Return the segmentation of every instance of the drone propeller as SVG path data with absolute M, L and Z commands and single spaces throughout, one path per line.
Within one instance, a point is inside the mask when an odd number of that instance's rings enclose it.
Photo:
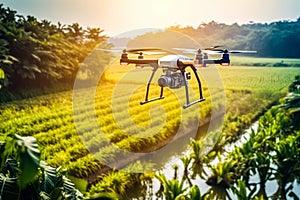
M 97 48 L 94 50 L 98 50 L 112 53 L 122 53 L 123 51 L 124 50 L 119 48 L 113 49 L 109 49 Z
M 226 49 L 215 49 L 222 46 L 213 46 L 215 47 L 210 47 L 203 49 L 196 49 L 180 48 L 172 48 L 175 50 L 183 52 L 181 53 L 192 54 L 201 54 L 201 53 L 213 55 L 214 54 L 232 53 L 245 53 L 250 52 L 248 53 L 253 53 L 255 52 L 245 51 L 241 51 L 237 50 L 231 51 L 229 53 L 228 49 L 226 53 Z
M 196 49 L 182 48 L 171 48 L 178 51 L 181 51 L 182 53 L 193 54 L 197 53 L 198 50 Z
M 208 50 L 204 49 L 204 50 L 199 48 L 197 49 L 181 48 L 171 48 L 178 51 L 181 51 L 182 53 L 191 54 L 195 54 L 199 53 L 197 54 L 204 53 L 211 54 L 215 54 L 215 52 L 213 52 L 210 50 Z
M 214 49 L 224 46 L 222 45 L 215 45 L 217 46 L 209 47 L 205 48 L 205 50 L 216 50 Z
M 108 49 L 96 48 L 96 50 L 100 50 L 113 53 L 127 53 L 138 54 L 142 54 L 140 53 L 147 55 L 156 55 L 168 53 L 172 53 L 173 52 L 164 49 L 158 48 L 135 48 L 131 49 L 121 48 Z
M 199 48 L 198 49 L 182 48 L 172 48 L 175 50 L 181 51 L 185 53 L 195 53 L 199 52 L 199 50 L 202 52 L 209 52 L 213 50 L 217 50 L 215 49 L 221 47 L 224 45 L 216 45 L 218 46 L 208 47 L 203 49 Z
M 151 53 L 148 55 L 155 54 L 159 54 L 168 53 L 172 53 L 169 51 L 164 49 L 158 48 L 132 48 L 134 49 L 129 49 L 125 51 L 129 53 L 139 54 L 140 52 L 147 53 Z
M 144 51 L 141 51 L 137 52 L 128 52 L 130 53 L 142 55 L 144 54 L 147 55 L 157 55 L 164 54 L 167 52 L 161 52 L 163 51 L 159 52 L 156 52 L 152 51 L 154 52 L 148 51 L 150 52 Z
M 230 50 L 229 53 L 257 53 L 257 51 L 253 51 L 241 50 Z
M 225 48 L 226 49 L 215 49 L 206 48 L 207 51 L 209 49 L 209 51 L 213 52 L 209 54 L 217 54 L 230 53 L 234 54 L 235 53 L 258 53 L 255 51 L 239 50 L 229 50 Z

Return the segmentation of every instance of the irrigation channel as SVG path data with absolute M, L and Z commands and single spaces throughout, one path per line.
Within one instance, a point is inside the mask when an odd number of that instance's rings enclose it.
M 182 179 L 184 168 L 183 164 L 180 159 L 182 157 L 191 154 L 192 150 L 188 147 L 179 155 L 173 155 L 168 158 L 161 170 L 161 173 L 165 175 L 168 180 L 174 179 L 174 168 L 175 164 L 178 167 L 177 174 L 178 179 Z M 225 145 L 224 149 L 225 149 L 224 153 L 221 155 L 221 159 L 225 159 L 227 154 L 232 151 L 233 151 L 235 147 L 239 147 L 243 145 L 250 137 L 251 129 L 257 130 L 258 126 L 258 121 L 255 121 L 249 128 L 245 130 L 243 135 L 234 143 Z M 147 195 L 148 197 L 145 199 L 158 199 L 156 195 L 160 188 L 160 184 L 159 179 L 153 178 L 152 183 L 152 188 L 148 188 Z M 278 188 L 278 184 L 276 180 L 270 180 L 272 181 L 267 181 L 266 186 L 266 192 L 268 196 L 272 196 L 276 192 Z M 192 181 L 194 185 L 198 185 L 200 189 L 202 194 L 203 194 L 211 187 L 206 184 L 206 180 L 202 180 L 198 175 L 195 180 Z M 207 131 L 209 124 L 210 123 L 206 123 L 206 124 L 200 127 L 196 138 Z M 293 192 L 300 198 L 300 185 L 294 182 L 293 187 L 294 187 Z M 259 176 L 256 174 L 250 178 L 251 183 L 255 183 L 259 184 Z M 232 200 L 238 199 L 231 193 L 230 194 Z M 216 159 L 212 161 L 212 164 L 216 164 L 218 161 L 217 157 Z M 208 168 L 204 168 L 205 172 L 209 172 Z M 258 186 L 256 193 L 260 188 Z M 274 165 L 271 167 L 275 167 Z M 192 173 L 192 171 L 189 172 Z

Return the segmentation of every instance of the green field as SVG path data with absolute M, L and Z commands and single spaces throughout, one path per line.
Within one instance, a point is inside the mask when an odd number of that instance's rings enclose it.
M 255 57 L 237 56 L 233 56 L 231 57 L 231 61 L 234 65 L 253 66 L 265 66 L 284 67 L 299 67 L 299 59 L 293 58 L 269 58 Z
M 233 137 L 238 134 L 239 129 L 248 125 L 267 107 L 286 94 L 288 86 L 300 72 L 300 68 L 292 67 L 263 67 L 243 66 L 200 68 L 198 72 L 204 83 L 204 95 L 208 100 L 184 110 L 182 106 L 185 102 L 185 96 L 184 89 L 165 91 L 165 99 L 141 106 L 139 102 L 143 100 L 145 91 L 145 84 L 152 70 L 148 69 L 136 70 L 132 66 L 120 68 L 118 64 L 114 63 L 107 70 L 103 79 L 97 88 L 82 89 L 76 93 L 81 95 L 82 100 L 74 113 L 72 106 L 73 91 L 68 91 L 4 104 L 0 106 L 0 132 L 3 137 L 8 134 L 31 135 L 37 139 L 43 160 L 55 167 L 61 166 L 67 169 L 70 175 L 86 179 L 90 182 L 94 182 L 96 178 L 90 178 L 95 174 L 101 173 L 105 167 L 103 163 L 115 162 L 124 152 L 116 152 L 120 149 L 126 152 L 150 152 L 160 148 L 176 134 L 181 126 L 181 132 L 189 131 L 189 124 L 196 122 L 198 127 L 204 120 L 208 118 L 213 110 L 222 111 L 221 105 L 226 106 L 226 114 L 222 132 Z M 215 71 L 211 73 L 213 69 L 218 71 L 223 83 L 218 82 L 212 87 L 207 83 L 213 83 Z M 151 95 L 157 96 L 160 90 L 156 83 L 151 88 Z M 84 100 L 91 95 L 94 90 L 97 96 L 88 98 L 96 101 L 93 106 Z M 97 118 L 97 123 L 91 123 L 91 110 L 95 110 Z M 191 79 L 191 87 L 197 92 L 196 81 Z M 218 100 L 223 92 L 226 96 L 226 103 Z M 266 58 L 266 62 L 277 62 L 279 61 Z M 300 60 L 292 60 L 294 62 L 299 64 Z M 76 133 L 79 128 L 80 134 Z M 221 91 L 224 85 L 225 90 Z

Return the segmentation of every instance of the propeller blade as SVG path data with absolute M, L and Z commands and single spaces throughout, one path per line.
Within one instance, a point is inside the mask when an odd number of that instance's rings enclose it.
M 207 51 L 211 51 L 220 52 L 224 52 L 226 50 L 222 49 L 204 49 Z
M 212 48 L 216 48 L 220 46 L 216 46 L 211 48 L 206 48 L 207 49 L 203 50 L 200 49 L 202 53 L 213 54 L 221 54 L 223 53 L 223 49 L 212 49 Z M 172 48 L 172 49 L 180 51 L 183 53 L 192 54 L 197 54 L 199 51 L 199 49 L 195 49 L 181 48 Z
M 142 52 L 143 54 L 148 55 L 155 55 L 160 54 L 171 53 L 173 52 L 164 49 L 158 48 L 141 48 L 127 49 L 123 47 L 124 48 L 116 48 L 110 49 L 96 48 L 96 50 L 101 50 L 106 52 L 119 53 L 124 53 L 124 51 L 128 53 L 139 54 Z
M 168 52 L 146 52 L 148 51 L 142 53 L 145 55 L 156 55 L 165 54 Z
M 194 54 L 198 52 L 198 50 L 196 49 L 182 48 L 171 48 L 178 51 L 181 51 L 183 53 Z
M 203 50 L 217 50 L 219 49 L 215 49 L 221 47 L 224 45 L 217 45 L 215 46 L 206 48 Z
M 207 52 L 207 54 L 212 55 L 220 55 L 224 53 L 222 52 Z
M 203 52 L 211 55 L 223 54 L 225 52 L 222 50 L 206 50 Z
M 230 50 L 229 53 L 257 53 L 257 51 L 253 51 L 241 50 Z
M 136 53 L 140 54 L 138 53 L 143 52 L 145 55 L 146 53 L 147 52 L 153 52 L 151 53 L 157 52 L 157 54 L 167 53 L 171 53 L 173 52 L 164 49 L 158 48 L 136 48 L 132 49 L 128 49 L 127 52 L 130 53 Z M 150 53 L 149 55 L 151 55 Z
M 107 52 L 116 53 L 122 53 L 123 51 L 123 49 L 107 49 L 97 48 L 94 50 L 99 50 Z
M 211 53 L 207 52 L 210 54 L 215 54 L 230 53 L 234 53 L 232 54 L 237 53 L 258 53 L 255 51 L 239 50 L 230 50 L 230 51 L 227 49 L 213 49 L 208 51 L 214 52 L 216 53 Z

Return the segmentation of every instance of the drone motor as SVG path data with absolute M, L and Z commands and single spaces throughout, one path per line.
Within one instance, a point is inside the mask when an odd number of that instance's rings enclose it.
M 227 49 L 225 49 L 223 55 L 222 53 L 221 64 L 223 66 L 229 66 L 230 64 L 230 57 L 229 53 Z

